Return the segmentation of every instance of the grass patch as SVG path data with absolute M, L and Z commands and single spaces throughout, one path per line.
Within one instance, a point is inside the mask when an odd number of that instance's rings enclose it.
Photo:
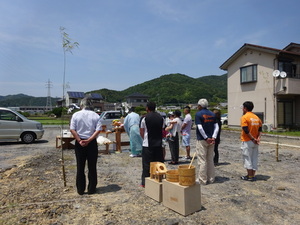
M 267 132 L 263 132 L 263 134 L 270 134 L 282 136 L 289 136 L 300 137 L 300 131 L 289 131 L 281 130 L 283 131 L 273 132 L 275 131 Z M 241 129 L 239 128 L 229 128 L 226 126 L 222 126 L 222 130 L 229 130 L 234 131 L 241 132 Z
M 70 122 L 70 118 L 58 118 L 42 117 L 28 117 L 28 119 L 37 121 L 43 124 L 44 125 L 68 125 Z
M 283 136 L 295 136 L 300 137 L 300 131 L 283 131 L 279 132 L 267 132 L 265 133 L 271 134 Z

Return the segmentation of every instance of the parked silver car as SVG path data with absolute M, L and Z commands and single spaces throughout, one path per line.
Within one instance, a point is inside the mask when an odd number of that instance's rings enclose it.
M 228 113 L 225 113 L 221 115 L 221 121 L 222 125 L 228 125 Z
M 115 119 L 121 119 L 122 115 L 123 114 L 119 111 L 105 111 L 100 114 L 100 120 L 102 125 L 106 125 L 106 129 L 109 130 L 113 129 L 112 128 L 112 121 Z
M 33 142 L 37 139 L 41 139 L 44 133 L 43 127 L 41 123 L 39 122 L 27 119 L 27 118 L 19 113 L 7 108 L 4 108 L 0 107 L 0 140 L 11 140 L 11 139 L 19 141 L 21 139 L 22 142 L 28 144 Z

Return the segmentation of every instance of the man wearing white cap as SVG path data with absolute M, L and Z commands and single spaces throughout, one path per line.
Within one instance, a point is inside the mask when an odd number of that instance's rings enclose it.
M 196 131 L 197 137 L 196 149 L 198 164 L 200 166 L 198 174 L 198 178 L 200 183 L 205 185 L 209 183 L 213 183 L 215 179 L 215 171 L 213 158 L 214 156 L 214 148 L 215 140 L 219 131 L 219 127 L 215 117 L 214 113 L 207 109 L 208 105 L 208 101 L 205 99 L 200 99 L 198 102 L 198 111 L 195 116 L 195 123 L 197 127 Z

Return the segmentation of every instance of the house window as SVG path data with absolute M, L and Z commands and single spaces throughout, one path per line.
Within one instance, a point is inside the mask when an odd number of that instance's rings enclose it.
M 257 65 L 250 65 L 252 66 L 241 67 L 240 70 L 240 77 L 241 83 L 243 83 L 256 82 L 257 80 Z
M 289 127 L 293 125 L 293 102 L 291 101 L 280 101 L 280 99 L 278 103 L 277 116 L 278 126 L 281 127 L 285 127 L 283 128 Z
M 297 76 L 296 73 L 297 69 L 297 65 L 292 63 L 293 62 L 282 60 L 280 60 L 278 64 L 278 69 L 281 71 L 283 71 L 287 73 L 287 77 L 291 77 L 293 78 Z

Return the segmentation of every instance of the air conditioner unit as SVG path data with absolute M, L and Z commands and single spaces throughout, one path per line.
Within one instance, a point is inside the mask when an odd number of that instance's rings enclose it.
M 272 125 L 270 124 L 266 124 L 266 123 L 262 125 L 262 131 L 266 132 L 270 132 L 272 129 Z

